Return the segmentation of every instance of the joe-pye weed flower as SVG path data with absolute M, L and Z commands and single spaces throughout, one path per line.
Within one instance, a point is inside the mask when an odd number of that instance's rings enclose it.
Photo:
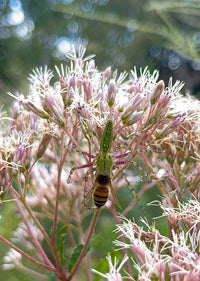
M 125 265 L 127 278 L 135 278 L 134 271 L 138 272 L 138 280 L 186 280 L 197 271 L 198 258 L 192 256 L 190 246 L 199 235 L 199 222 L 195 215 L 191 217 L 187 211 L 188 200 L 194 200 L 196 207 L 199 199 L 199 101 L 189 96 L 182 96 L 181 91 L 183 83 L 170 80 L 167 87 L 163 81 L 158 81 L 159 75 L 158 70 L 152 73 L 146 68 L 138 73 L 135 68 L 130 73 L 113 71 L 109 67 L 101 73 L 95 66 L 94 56 L 84 57 L 86 51 L 82 46 L 77 53 L 75 51 L 68 55 L 70 62 L 57 68 L 55 73 L 46 67 L 35 69 L 29 77 L 30 87 L 27 96 L 9 94 L 16 98 L 11 111 L 11 119 L 0 135 L 1 148 L 0 179 L 2 189 L 1 196 L 1 203 L 6 202 L 7 193 L 12 197 L 23 223 L 19 224 L 18 232 L 13 233 L 13 238 L 11 242 L 0 235 L 0 240 L 6 244 L 32 263 L 31 274 L 40 274 L 45 280 L 47 272 L 53 272 L 58 280 L 69 280 L 79 277 L 79 264 L 84 263 L 87 280 L 91 280 L 90 262 L 95 259 L 95 251 L 88 252 L 91 239 L 101 208 L 94 207 L 92 195 L 96 177 L 100 169 L 99 158 L 103 163 L 103 176 L 107 176 L 114 190 L 104 202 L 118 227 L 123 258 L 119 267 L 112 266 L 109 258 L 110 273 L 100 275 L 110 280 L 121 280 L 121 268 Z M 120 227 L 115 204 L 119 200 L 117 191 L 128 185 L 138 200 L 128 200 L 120 211 L 125 217 L 146 190 L 152 188 L 156 183 L 163 197 L 162 209 L 167 211 L 169 232 L 168 237 L 160 234 L 157 229 L 149 227 L 149 232 L 145 233 L 140 227 L 127 221 L 128 227 Z M 134 190 L 133 182 L 139 181 L 128 167 L 133 164 L 137 166 L 147 178 L 137 196 Z M 137 266 L 126 256 L 126 248 L 130 248 L 137 262 Z M 186 246 L 184 251 L 177 249 L 182 236 Z M 105 131 L 106 124 L 112 124 L 112 133 Z M 142 163 L 143 168 L 133 162 L 135 156 Z M 189 255 L 186 262 L 179 263 L 181 257 Z M 93 213 L 90 228 L 84 222 L 91 219 Z M 52 226 L 50 231 L 46 226 L 47 221 Z M 125 243 L 124 236 L 130 240 L 130 244 Z M 18 239 L 14 239 L 17 233 L 21 233 Z M 20 257 L 20 268 L 23 261 Z M 186 243 L 189 238 L 191 243 Z

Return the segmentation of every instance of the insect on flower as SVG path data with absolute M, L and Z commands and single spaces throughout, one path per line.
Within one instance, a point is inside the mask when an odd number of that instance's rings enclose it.
M 90 190 L 93 191 L 93 200 L 96 207 L 99 208 L 105 205 L 109 196 L 109 190 L 110 190 L 115 201 L 120 208 L 120 204 L 118 200 L 114 190 L 112 186 L 111 179 L 111 174 L 113 163 L 112 156 L 111 158 L 110 151 L 112 146 L 113 132 L 113 123 L 111 119 L 109 119 L 104 130 L 101 140 L 100 145 L 100 154 L 97 156 L 96 163 L 97 170 L 95 178 L 95 182 L 93 188 Z
M 69 175 L 68 179 L 68 183 L 70 183 L 70 178 L 72 174 L 75 170 L 84 168 L 88 167 L 92 167 L 92 170 L 96 171 L 94 183 L 92 187 L 88 192 L 85 187 L 85 205 L 87 206 L 88 201 L 92 196 L 95 208 L 100 208 L 105 205 L 109 197 L 109 193 L 111 192 L 113 199 L 120 209 L 121 208 L 120 204 L 112 185 L 112 170 L 116 168 L 120 171 L 118 165 L 127 164 L 133 164 L 138 167 L 137 163 L 130 161 L 113 161 L 113 157 L 111 155 L 111 151 L 113 139 L 113 122 L 110 118 L 107 122 L 101 138 L 100 145 L 100 150 L 96 157 L 90 154 L 85 152 L 84 154 L 93 159 L 91 163 L 84 165 L 72 168 Z M 139 200 L 138 196 L 134 192 L 127 179 L 125 178 L 128 185 L 133 192 L 136 199 Z M 130 153 L 125 153 L 127 154 L 117 156 L 118 159 L 123 158 Z

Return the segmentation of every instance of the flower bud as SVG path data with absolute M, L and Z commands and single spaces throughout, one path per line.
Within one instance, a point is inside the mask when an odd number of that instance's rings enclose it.
M 136 87 L 132 86 L 126 91 L 131 94 L 132 93 L 134 93 L 132 92 L 136 89 L 134 88 Z
M 200 180 L 200 165 L 197 165 L 199 166 L 195 169 L 195 173 L 194 173 L 192 185 L 191 184 L 192 188 L 191 190 L 193 193 L 195 189 L 196 190 L 199 186 Z
M 7 169 L 5 165 L 6 164 L 2 162 L 1 164 L 0 162 L 0 203 L 3 197 L 4 198 L 5 193 L 7 188 L 8 182 L 8 173 Z
M 63 103 L 66 104 L 67 103 L 66 99 L 67 91 L 67 84 L 68 86 L 67 82 L 67 78 L 65 77 L 60 77 L 60 84 L 61 88 L 62 92 L 61 90 L 61 94 L 63 101 Z
M 74 92 L 72 88 L 67 92 L 66 97 L 66 106 L 70 106 L 72 104 L 74 96 Z
M 182 230 L 180 222 L 180 219 L 178 215 L 174 213 L 170 213 L 167 218 L 167 220 L 169 231 L 169 235 L 172 240 L 172 232 L 176 232 L 174 233 L 179 234 Z
M 91 60 L 89 60 L 87 65 L 88 73 L 91 77 L 94 73 L 95 69 L 95 60 L 93 59 Z
M 142 118 L 144 112 L 142 111 L 138 111 L 140 112 L 137 112 L 131 115 L 129 119 L 128 120 L 124 120 L 123 123 L 125 126 L 130 126 L 132 125 Z
M 166 157 L 166 158 L 168 162 L 168 163 L 173 164 L 175 160 L 176 156 L 176 151 L 177 153 L 175 146 L 173 146 L 170 142 L 164 141 L 161 144 L 161 150 L 162 148 L 165 153 Z
M 153 105 L 155 106 L 152 112 L 152 114 L 150 118 L 150 123 L 154 122 L 161 119 L 168 111 L 169 110 L 168 105 L 170 101 L 171 97 L 168 92 L 167 94 L 166 94 L 161 97 L 160 98 L 157 104 Z
M 81 116 L 84 120 L 85 119 L 89 120 L 90 119 L 90 115 L 87 108 L 85 106 L 81 106 L 78 102 L 78 107 L 76 108 L 77 110 L 77 112 L 80 118 Z
M 66 106 L 70 106 L 72 104 L 74 96 L 74 92 L 76 85 L 76 81 L 75 76 L 72 76 L 69 81 L 69 83 L 66 93 L 65 100 L 65 104 Z
M 141 102 L 143 98 L 138 94 L 135 98 L 134 101 L 131 102 L 131 104 L 125 111 L 122 115 L 121 117 L 122 121 L 126 121 L 131 118 L 131 117 L 134 112 L 135 111 L 136 111 Z
M 111 68 L 109 65 L 108 69 L 107 67 L 103 74 L 103 77 L 105 81 L 110 78 L 112 71 L 111 72 Z
M 76 85 L 76 79 L 74 75 L 70 78 L 68 88 L 69 91 L 70 89 L 71 88 L 75 89 Z
M 63 127 L 65 127 L 65 123 L 63 115 L 63 106 L 57 102 L 56 97 L 50 94 L 49 94 L 45 96 L 43 100 L 43 103 L 46 110 L 49 114 L 52 117 Z
M 112 79 L 111 79 L 108 87 L 108 91 L 107 102 L 109 107 L 112 107 L 115 102 L 115 99 L 117 91 L 115 85 L 115 81 Z
M 164 81 L 160 80 L 162 81 L 159 81 L 154 90 L 151 96 L 151 104 L 153 105 L 158 102 L 159 99 L 161 95 L 164 90 L 165 84 L 164 86 Z
M 50 117 L 48 113 L 41 108 L 33 104 L 32 102 L 28 101 L 23 101 L 22 104 L 27 110 L 31 110 L 34 113 L 40 117 L 44 119 L 49 119 Z
M 85 95 L 84 96 L 87 103 L 89 103 L 90 99 L 91 101 L 92 95 L 92 84 L 88 81 L 84 81 L 83 86 Z
M 138 239 L 138 243 L 134 243 L 130 246 L 132 247 L 130 248 L 133 253 L 135 257 L 141 265 L 142 264 L 145 262 L 146 249 L 147 250 L 145 245 L 143 241 L 142 243 L 142 241 Z
M 55 106 L 54 105 L 52 114 L 55 119 L 60 126 L 64 128 L 65 128 L 65 123 L 63 115 L 60 109 L 61 108 L 59 108 Z
M 16 146 L 16 148 L 14 154 L 14 158 L 13 160 L 16 164 L 24 166 L 23 165 L 25 160 L 26 152 L 26 146 L 21 144 L 21 145 Z
M 68 84 L 67 82 L 67 78 L 63 76 L 61 77 L 60 78 L 60 83 L 61 89 L 66 89 Z
M 160 138 L 164 138 L 174 131 L 180 126 L 183 121 L 184 120 L 182 116 L 179 116 L 173 120 L 164 128 L 162 130 L 157 137 L 157 138 L 162 139 Z
M 188 153 L 186 152 L 189 152 L 182 149 L 184 148 L 179 149 L 178 147 L 177 151 L 176 158 L 177 163 L 180 165 L 188 158 Z
M 37 159 L 40 159 L 44 154 L 47 148 L 49 143 L 52 138 L 52 136 L 50 134 L 46 133 L 45 133 L 42 138 L 39 144 L 37 154 Z
M 166 108 L 168 105 L 170 101 L 171 97 L 172 96 L 168 93 L 167 93 L 161 97 L 158 102 L 158 107 L 161 107 Z

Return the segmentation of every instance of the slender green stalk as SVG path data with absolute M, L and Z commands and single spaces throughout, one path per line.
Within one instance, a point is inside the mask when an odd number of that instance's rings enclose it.
M 98 208 L 97 210 L 96 208 L 93 218 L 88 235 L 83 249 L 76 264 L 71 273 L 67 278 L 67 281 L 71 280 L 75 274 L 84 256 L 86 252 L 90 241 L 95 228 L 96 223 L 100 212 L 100 208 Z

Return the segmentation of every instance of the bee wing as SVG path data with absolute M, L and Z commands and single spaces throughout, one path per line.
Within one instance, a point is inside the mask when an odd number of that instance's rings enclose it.
M 111 192 L 113 198 L 115 202 L 120 209 L 122 209 L 122 208 L 116 194 L 111 183 L 109 185 Z
M 92 186 L 87 193 L 87 198 L 92 197 L 92 195 L 95 189 L 95 186 Z
M 86 191 L 85 189 L 84 194 L 84 205 L 87 206 L 91 198 L 95 188 L 95 185 L 93 186 L 88 190 L 90 191 Z

